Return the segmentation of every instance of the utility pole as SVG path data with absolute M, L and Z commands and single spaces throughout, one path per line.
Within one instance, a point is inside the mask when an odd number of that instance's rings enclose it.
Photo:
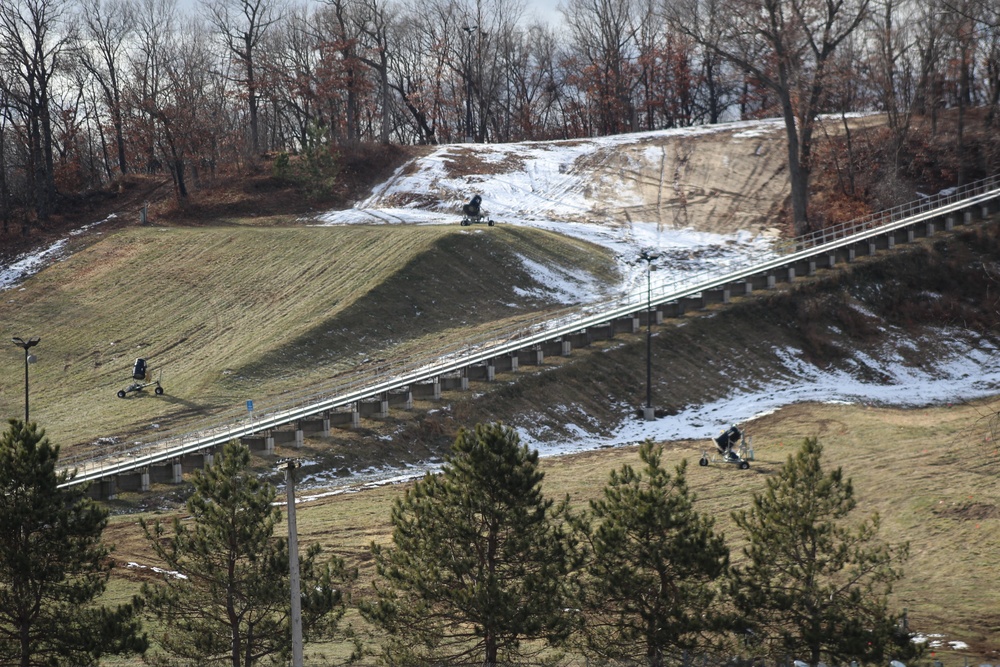
M 286 471 L 286 484 L 289 543 L 288 553 L 289 557 L 291 608 L 292 659 L 292 667 L 303 667 L 303 647 L 299 567 L 295 499 L 295 479 L 294 474 L 295 460 L 288 460 Z

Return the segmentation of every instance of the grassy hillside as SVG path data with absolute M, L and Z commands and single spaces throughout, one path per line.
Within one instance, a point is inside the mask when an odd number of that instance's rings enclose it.
M 131 437 L 170 430 L 188 430 L 252 397 L 262 406 L 283 391 L 321 381 L 368 358 L 400 354 L 468 334 L 469 330 L 558 305 L 545 297 L 523 298 L 514 288 L 537 287 L 521 261 L 522 257 L 568 270 L 592 272 L 600 281 L 613 282 L 614 264 L 606 250 L 539 230 L 507 227 L 469 230 L 452 225 L 411 227 L 244 227 L 172 228 L 132 227 L 115 232 L 45 270 L 6 294 L 0 306 L 0 320 L 13 335 L 41 335 L 37 363 L 30 368 L 32 416 L 67 453 L 73 446 L 107 436 Z M 155 374 L 161 371 L 166 394 L 155 398 L 149 391 L 118 400 L 115 392 L 128 384 L 134 358 L 147 357 Z M 19 371 L 0 376 L 0 415 L 19 415 L 23 409 L 23 381 Z M 7 368 L 20 371 L 20 349 L 4 347 Z

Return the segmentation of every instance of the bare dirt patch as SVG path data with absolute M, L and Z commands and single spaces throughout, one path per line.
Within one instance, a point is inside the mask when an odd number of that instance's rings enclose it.
M 1000 512 L 996 505 L 991 504 L 971 502 L 945 508 L 935 511 L 938 516 L 951 518 L 961 521 L 977 521 L 996 518 L 1000 516 Z

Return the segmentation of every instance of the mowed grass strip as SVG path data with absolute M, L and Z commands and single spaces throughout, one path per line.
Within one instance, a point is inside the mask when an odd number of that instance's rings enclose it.
M 0 318 L 8 335 L 43 337 L 30 371 L 31 415 L 68 454 L 104 448 L 109 443 L 93 444 L 99 438 L 116 435 L 119 447 L 134 439 L 188 431 L 243 408 L 246 399 L 254 399 L 259 410 L 284 391 L 307 388 L 368 359 L 420 352 L 443 342 L 452 344 L 505 320 L 554 307 L 552 300 L 518 297 L 518 287 L 536 287 L 519 258 L 596 273 L 612 281 L 615 265 L 607 250 L 552 233 L 513 227 L 468 230 L 455 225 L 448 226 L 132 228 L 113 233 L 2 294 Z M 23 415 L 23 352 L 9 344 L 4 355 L 7 371 L 0 375 L 0 415 Z M 131 366 L 136 357 L 148 358 L 154 379 L 161 376 L 166 395 L 154 398 L 151 389 L 118 400 L 115 392 L 131 383 Z
M 897 586 L 891 602 L 896 610 L 906 608 L 912 630 L 941 638 L 934 657 L 951 667 L 995 656 L 1000 648 L 1000 587 L 996 586 L 995 554 L 1000 552 L 1000 495 L 995 481 L 1000 473 L 1000 452 L 989 438 L 988 415 L 1000 408 L 1000 400 L 913 409 L 899 409 L 851 404 L 795 404 L 741 425 L 753 440 L 755 459 L 747 472 L 722 463 L 700 468 L 697 461 L 708 441 L 665 442 L 664 463 L 669 469 L 686 460 L 689 486 L 697 496 L 697 510 L 713 517 L 732 549 L 733 563 L 740 563 L 742 538 L 731 519 L 731 512 L 749 507 L 754 494 L 765 491 L 766 480 L 777 473 L 806 437 L 817 437 L 824 448 L 823 463 L 827 472 L 840 466 L 853 483 L 858 506 L 851 518 L 852 523 L 877 512 L 882 519 L 881 537 L 892 544 L 910 543 L 911 557 L 903 566 L 905 577 Z M 403 485 L 371 488 L 358 487 L 336 495 L 322 495 L 319 489 L 300 489 L 298 505 L 297 520 L 301 544 L 317 543 L 359 567 L 361 576 L 355 594 L 363 595 L 374 573 L 368 545 L 391 541 L 390 513 L 393 501 L 403 493 Z M 578 512 L 600 495 L 610 472 L 626 463 L 641 469 L 635 445 L 542 459 L 544 494 L 557 500 L 567 496 Z M 105 539 L 116 545 L 116 559 L 155 566 L 138 524 L 138 514 L 113 516 Z M 121 583 L 112 589 L 123 601 L 148 571 L 115 570 Z M 145 517 L 169 521 L 170 511 L 146 513 Z M 969 650 L 951 650 L 947 641 L 968 643 Z

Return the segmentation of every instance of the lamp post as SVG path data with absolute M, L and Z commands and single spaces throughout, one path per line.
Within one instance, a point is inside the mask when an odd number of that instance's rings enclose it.
M 652 405 L 652 366 L 651 362 L 652 356 L 652 336 L 651 329 L 652 317 L 651 294 L 651 273 L 654 261 L 659 258 L 659 254 L 649 250 L 644 250 L 640 253 L 639 260 L 646 262 L 647 284 L 647 328 L 646 371 L 646 402 L 643 411 L 643 416 L 646 421 L 651 421 L 655 419 L 655 411 Z
M 12 340 L 15 344 L 24 349 L 25 355 L 25 362 L 24 366 L 25 374 L 25 425 L 29 424 L 29 364 L 35 361 L 35 356 L 29 353 L 29 349 L 40 342 L 40 337 L 33 337 L 26 341 L 19 337 L 13 337 Z
M 300 577 L 298 557 L 298 543 L 295 501 L 295 472 L 296 462 L 291 459 L 287 461 L 286 474 L 286 488 L 289 541 L 288 550 L 290 574 L 290 608 L 292 639 L 292 667 L 303 667 L 303 644 L 300 587 Z
M 467 34 L 466 73 L 466 138 L 465 136 L 466 143 L 472 143 L 474 139 L 474 134 L 472 126 L 472 32 L 478 30 L 478 25 L 472 25 L 463 27 Z

